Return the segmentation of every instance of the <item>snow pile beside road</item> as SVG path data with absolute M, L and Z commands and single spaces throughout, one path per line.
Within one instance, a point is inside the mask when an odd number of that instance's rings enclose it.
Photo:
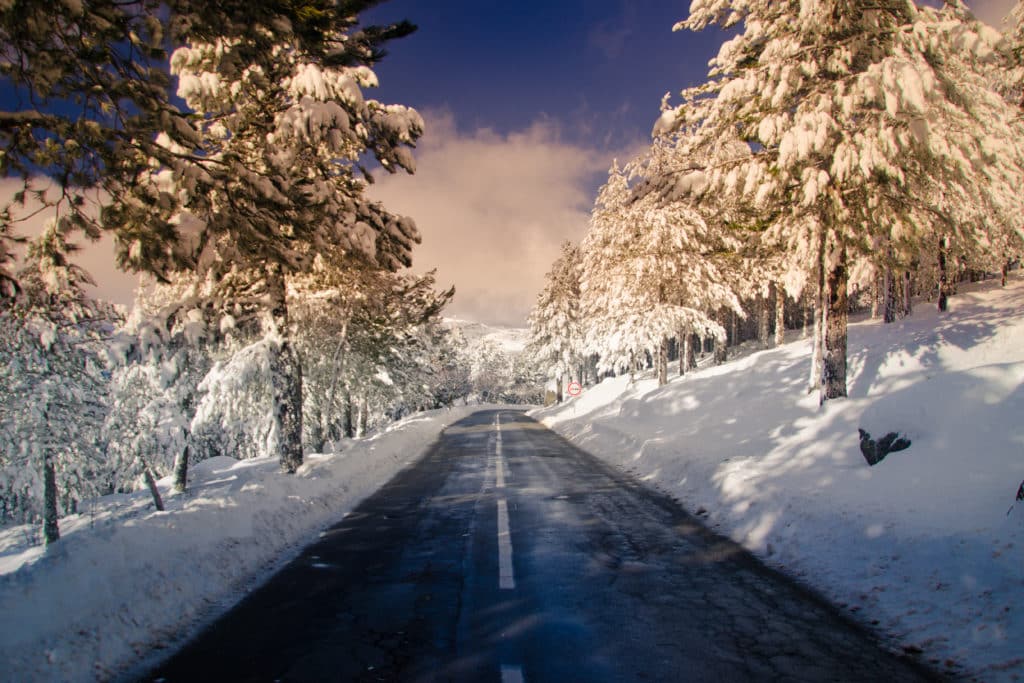
M 658 389 L 655 381 L 614 379 L 588 389 L 576 400 L 535 415 L 587 450 L 626 469 L 680 499 L 683 505 L 775 566 L 794 574 L 855 614 L 893 636 L 896 643 L 942 667 L 962 665 L 968 674 L 987 680 L 1024 680 L 1024 502 L 1006 514 L 1024 477 L 1024 281 L 1016 277 L 1005 290 L 986 282 L 951 299 L 952 312 L 941 316 L 924 302 L 912 318 L 889 325 L 867 320 L 850 325 L 850 398 L 818 408 L 816 395 L 808 396 L 809 341 L 803 340 L 698 371 Z M 859 450 L 858 427 L 877 438 L 892 430 L 909 436 L 912 446 L 869 468 Z
M 158 482 L 168 511 L 155 512 L 148 492 L 110 496 L 81 504 L 81 514 L 61 520 L 62 539 L 47 550 L 27 546 L 26 539 L 37 530 L 22 526 L 0 531 L 0 658 L 3 680 L 34 681 L 107 680 L 134 666 L 154 648 L 167 647 L 199 624 L 218 616 L 315 538 L 320 530 L 335 522 L 395 474 L 425 452 L 445 426 L 479 409 L 480 405 L 421 414 L 402 421 L 335 454 L 307 456 L 306 462 L 294 476 L 280 474 L 277 462 L 267 458 L 239 461 L 222 456 L 197 464 L 190 473 L 190 491 L 185 495 L 170 494 L 171 478 Z

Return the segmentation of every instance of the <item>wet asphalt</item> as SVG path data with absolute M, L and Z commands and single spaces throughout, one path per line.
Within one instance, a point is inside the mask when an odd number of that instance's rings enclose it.
M 804 587 L 766 567 L 734 543 L 707 530 L 673 501 L 578 449 L 519 411 L 486 409 L 451 426 L 420 460 L 401 472 L 279 572 L 142 680 L 188 683 L 198 681 L 499 681 L 503 683 L 553 681 L 941 681 L 938 675 L 912 659 L 887 651 L 875 636 Z

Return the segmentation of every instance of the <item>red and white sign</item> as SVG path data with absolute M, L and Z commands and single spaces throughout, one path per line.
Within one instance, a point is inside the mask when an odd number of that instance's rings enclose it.
M 569 383 L 567 387 L 567 391 L 570 396 L 579 396 L 582 392 L 582 385 L 578 382 L 573 381 Z

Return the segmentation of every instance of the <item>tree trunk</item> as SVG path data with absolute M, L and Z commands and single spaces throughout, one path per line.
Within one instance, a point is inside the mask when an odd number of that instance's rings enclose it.
M 939 240 L 938 262 L 939 276 L 938 310 L 945 313 L 948 309 L 949 281 L 947 270 L 947 242 L 944 237 Z
M 775 304 L 775 335 L 774 342 L 776 346 L 782 346 L 785 342 L 785 308 L 786 294 L 784 286 L 780 283 L 776 283 L 775 288 L 776 299 Z
M 1007 287 L 1007 282 L 1009 265 L 1009 261 L 1004 261 L 1001 268 L 1001 287 Z
M 327 431 L 323 417 L 323 411 L 318 409 L 315 415 L 310 416 L 312 420 L 312 424 L 310 428 L 310 441 L 309 445 L 312 452 L 317 453 L 323 453 L 326 447 L 327 436 Z
M 368 422 L 368 406 L 366 398 L 364 396 L 360 401 L 356 431 L 357 437 L 361 438 L 366 435 Z
M 143 471 L 144 479 L 153 499 L 156 510 L 161 512 L 165 510 L 165 508 L 157 485 L 149 466 L 144 466 Z
M 814 316 L 814 324 L 811 369 L 810 367 L 808 393 L 818 390 L 820 395 L 822 364 L 823 360 L 825 320 L 826 316 L 825 305 L 825 255 L 825 235 L 820 235 L 817 246 L 817 277 L 816 288 L 813 296 Z
M 876 274 L 872 279 L 872 295 L 871 318 L 876 320 L 879 316 L 880 286 L 878 274 Z
M 669 339 L 666 337 L 662 339 L 659 347 L 657 363 L 658 371 L 658 382 L 659 386 L 665 386 L 668 382 L 668 363 Z
M 182 450 L 175 459 L 173 469 L 174 480 L 173 485 L 174 490 L 179 493 L 183 493 L 186 491 L 187 481 L 188 466 L 190 454 L 190 446 L 186 440 L 186 444 Z
M 818 304 L 813 310 L 813 329 L 811 366 L 809 376 L 808 392 L 814 391 L 820 389 L 821 376 L 821 368 L 823 353 L 823 324 L 824 310 L 819 299 Z
M 810 327 L 813 316 L 813 306 L 809 306 L 805 304 L 801 306 L 802 310 L 802 323 L 801 338 L 808 338 L 810 331 Z
M 905 271 L 903 278 L 903 315 L 908 318 L 912 313 L 913 306 L 912 302 L 913 288 L 912 276 L 910 271 Z
M 689 369 L 689 359 L 692 353 L 692 335 L 688 333 L 681 333 L 680 337 L 679 366 L 679 375 L 684 377 Z
M 728 356 L 728 349 L 727 340 L 725 337 L 719 338 L 716 337 L 714 341 L 714 346 L 715 362 L 717 366 L 727 361 Z M 717 317 L 718 321 L 724 329 L 726 314 L 720 310 Z
M 728 360 L 728 349 L 725 340 L 716 338 L 714 342 L 714 361 L 716 365 L 720 365 L 724 363 Z
M 353 405 L 350 391 L 346 389 L 343 400 L 342 423 L 343 433 L 346 438 L 354 438 L 355 434 L 355 429 L 353 415 Z
M 557 379 L 556 398 L 557 403 L 561 404 L 564 400 L 564 375 L 559 375 Z
M 883 317 L 884 323 L 893 323 L 896 319 L 897 315 L 896 304 L 896 284 L 892 272 L 891 267 L 887 266 L 884 273 L 883 294 L 884 299 L 883 312 Z
M 57 503 L 58 497 L 55 467 L 51 457 L 47 455 L 44 460 L 44 473 L 44 516 L 43 529 L 44 543 L 48 545 L 57 541 L 60 536 L 59 532 Z
M 684 376 L 686 370 L 684 362 L 684 351 L 686 332 L 681 329 L 676 331 L 675 342 L 675 350 L 678 362 L 678 368 L 677 372 L 678 376 Z
M 767 348 L 770 342 L 770 323 L 772 312 L 770 291 L 760 298 L 760 312 L 758 322 L 758 340 L 762 347 Z
M 321 419 L 321 429 L 328 438 L 336 439 L 337 430 L 336 411 L 338 407 L 337 400 L 339 381 L 344 375 L 347 358 L 347 334 L 349 325 L 350 313 L 347 307 L 340 312 L 343 318 L 342 327 L 337 339 L 337 344 L 332 359 L 334 370 L 329 388 L 325 397 L 324 408 L 320 411 Z M 345 406 L 341 405 L 341 411 L 344 416 Z M 346 427 L 341 430 L 346 433 Z
M 827 292 L 828 302 L 825 329 L 825 344 L 822 368 L 822 391 L 821 402 L 847 396 L 846 380 L 847 360 L 847 329 L 848 313 L 847 292 L 848 278 L 845 245 L 840 244 L 835 247 L 838 251 L 829 268 L 827 279 Z
M 687 371 L 694 370 L 697 368 L 697 363 L 696 350 L 697 346 L 700 342 L 700 336 L 693 334 L 687 336 L 687 343 L 685 357 L 687 367 Z
M 267 286 L 270 305 L 269 326 L 264 331 L 271 339 L 270 367 L 276 443 L 272 446 L 276 449 L 282 472 L 294 473 L 303 462 L 302 437 L 302 374 L 301 365 L 291 344 L 286 296 L 286 280 L 280 264 L 270 264 L 267 269 Z

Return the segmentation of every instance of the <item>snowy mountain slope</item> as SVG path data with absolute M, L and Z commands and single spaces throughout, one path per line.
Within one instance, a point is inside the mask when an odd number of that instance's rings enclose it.
M 940 318 L 933 305 L 922 302 L 913 317 L 887 326 L 876 320 L 850 325 L 850 398 L 818 407 L 817 396 L 805 393 L 810 361 L 808 341 L 802 340 L 700 370 L 659 389 L 655 380 L 612 379 L 589 389 L 573 402 L 537 412 L 537 416 L 580 445 L 678 497 L 685 506 L 771 563 L 797 576 L 892 637 L 894 646 L 922 650 L 925 659 L 984 680 L 1024 680 L 1024 610 L 1024 502 L 1007 513 L 1024 475 L 1024 283 L 1018 275 L 1005 290 L 990 282 L 967 288 L 951 301 L 952 312 Z M 858 426 L 877 437 L 894 430 L 911 437 L 912 446 L 869 469 L 859 450 Z
M 479 409 L 480 405 L 415 415 L 352 445 L 342 453 L 310 456 L 294 476 L 280 474 L 277 460 L 264 458 L 240 461 L 222 456 L 196 464 L 190 473 L 190 492 L 184 496 L 170 494 L 171 478 L 159 482 L 168 511 L 154 512 L 148 492 L 109 496 L 81 505 L 82 514 L 61 519 L 62 540 L 45 551 L 41 546 L 27 547 L 26 540 L 37 529 L 23 526 L 0 530 L 0 657 L 3 681 L 89 681 L 141 675 L 140 658 L 157 648 L 169 648 L 198 625 L 216 617 L 315 538 L 321 529 L 336 521 L 422 453 L 445 426 Z
M 491 342 L 507 353 L 517 354 L 523 351 L 528 341 L 530 331 L 526 328 L 516 328 L 490 325 L 465 319 L 455 318 L 445 318 L 443 323 L 451 329 L 459 331 L 470 344 L 486 341 Z

